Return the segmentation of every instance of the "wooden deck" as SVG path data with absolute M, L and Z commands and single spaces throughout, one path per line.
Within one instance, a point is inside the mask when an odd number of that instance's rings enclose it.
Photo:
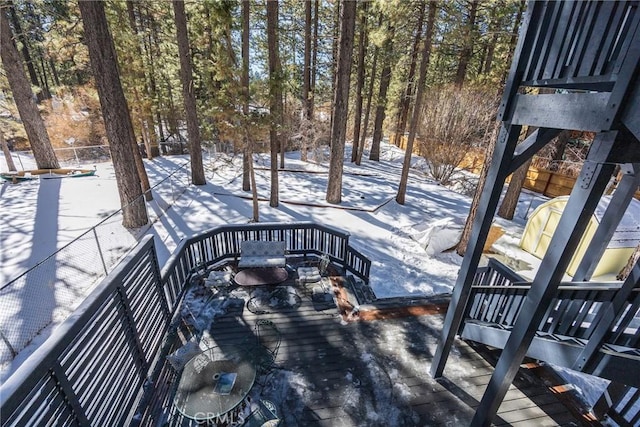
M 237 288 L 223 292 L 227 302 L 225 312 L 214 319 L 205 335 L 209 343 L 222 349 L 239 345 L 253 334 L 255 322 L 259 319 L 270 319 L 277 327 L 281 336 L 281 343 L 276 361 L 278 366 L 263 387 L 256 385 L 252 393 L 254 399 L 263 398 L 275 403 L 285 426 L 463 426 L 468 425 L 493 371 L 491 363 L 492 351 L 478 352 L 465 342 L 456 342 L 443 379 L 436 381 L 429 374 L 431 359 L 437 345 L 443 318 L 442 314 L 411 315 L 404 317 L 391 316 L 381 320 L 364 320 L 346 321 L 336 307 L 318 311 L 311 298 L 312 285 L 298 285 L 292 280 L 284 284 L 299 296 L 293 307 L 268 307 L 259 315 L 247 309 L 247 301 L 252 297 L 248 290 Z M 584 420 L 576 418 L 562 401 L 528 369 L 521 368 L 516 383 L 512 385 L 498 413 L 497 425 L 530 426 L 587 425 Z M 161 403 L 142 417 L 142 424 L 156 424 L 161 417 L 171 425 L 189 425 L 171 406 L 170 391 L 176 380 L 176 375 L 161 376 L 155 387 L 170 390 Z M 163 415 L 153 414 L 165 406 Z

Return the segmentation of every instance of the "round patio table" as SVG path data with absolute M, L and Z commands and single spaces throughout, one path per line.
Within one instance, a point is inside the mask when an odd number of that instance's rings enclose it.
M 274 285 L 279 284 L 287 280 L 288 276 L 288 272 L 285 268 L 277 267 L 263 267 L 261 268 L 251 268 L 240 271 L 235 275 L 234 280 L 239 286 L 249 287 L 253 286 Z
M 175 396 L 174 403 L 179 412 L 186 417 L 199 421 L 228 421 L 230 416 L 228 413 L 235 410 L 245 399 L 254 383 L 256 375 L 255 367 L 239 353 L 216 360 L 212 350 L 207 350 L 189 360 L 185 366 L 181 375 Z

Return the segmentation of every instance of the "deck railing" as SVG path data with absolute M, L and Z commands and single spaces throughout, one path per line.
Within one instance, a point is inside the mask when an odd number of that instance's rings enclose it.
M 285 241 L 288 254 L 327 254 L 332 262 L 339 264 L 346 270 L 368 283 L 371 264 L 369 259 L 349 245 L 349 235 L 333 228 L 312 223 L 298 223 L 278 224 L 258 223 L 239 225 L 224 225 L 184 240 L 167 263 L 163 273 L 168 300 L 170 304 L 174 303 L 181 293 L 187 277 L 193 269 L 207 266 L 239 257 L 240 253 L 240 243 L 245 240 Z
M 153 240 L 148 236 L 137 247 L 98 287 L 54 333 L 16 372 L 0 389 L 0 416 L 3 426 L 67 425 L 124 425 L 132 419 L 148 373 L 169 324 L 171 310 L 164 298 Z
M 590 339 L 599 322 L 622 287 L 622 282 L 597 283 L 593 282 L 562 282 L 558 288 L 557 294 L 538 327 L 538 334 L 566 337 L 585 341 Z M 477 272 L 464 319 L 489 323 L 508 329 L 513 326 L 523 306 L 524 301 L 531 288 L 531 284 L 497 261 L 491 260 L 488 266 Z M 630 293 L 623 307 L 612 320 L 609 332 L 602 344 L 624 347 L 640 348 L 640 288 L 635 288 Z
M 163 365 L 161 347 L 192 273 L 202 267 L 238 257 L 241 240 L 285 240 L 290 254 L 328 254 L 332 261 L 366 281 L 371 262 L 348 245 L 349 235 L 332 228 L 311 223 L 255 224 L 222 226 L 184 240 L 160 273 L 152 236 L 146 237 L 53 334 L 0 388 L 0 425 L 15 426 L 50 424 L 61 425 L 128 425 L 138 419 L 135 415 L 146 385 L 159 380 L 157 367 Z

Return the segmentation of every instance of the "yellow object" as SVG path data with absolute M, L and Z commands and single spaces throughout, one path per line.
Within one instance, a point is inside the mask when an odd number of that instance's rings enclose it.
M 640 202 L 632 200 L 630 205 L 595 270 L 593 276 L 616 275 L 623 269 L 634 250 L 640 241 Z M 541 259 L 544 257 L 568 200 L 568 196 L 562 196 L 547 201 L 534 210 L 527 223 L 520 244 L 522 249 Z M 599 224 L 610 197 L 603 197 L 589 223 L 585 232 L 567 269 L 567 274 L 573 276 Z
M 499 226 L 492 224 L 489 231 L 485 244 L 483 248 L 483 253 L 491 253 L 492 251 L 491 247 L 498 239 L 504 235 L 504 230 Z

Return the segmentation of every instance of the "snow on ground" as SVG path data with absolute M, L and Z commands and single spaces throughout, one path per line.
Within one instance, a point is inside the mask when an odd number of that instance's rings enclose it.
M 453 252 L 441 252 L 454 245 L 469 209 L 470 197 L 450 190 L 431 180 L 420 170 L 422 159 L 415 157 L 415 166 L 410 175 L 405 205 L 397 204 L 395 198 L 404 152 L 394 146 L 383 143 L 380 163 L 364 160 L 361 167 L 349 164 L 350 152 L 346 151 L 342 205 L 331 205 L 325 201 L 328 172 L 328 150 L 315 157 L 325 160 L 317 163 L 299 161 L 299 153 L 287 153 L 286 170 L 279 173 L 281 205 L 277 208 L 270 208 L 267 202 L 260 202 L 260 222 L 312 221 L 351 233 L 350 244 L 372 260 L 370 283 L 378 298 L 449 293 L 455 282 L 462 259 Z M 3 214 L 0 232 L 0 283 L 7 283 L 119 209 L 119 201 L 112 163 L 96 164 L 97 176 L 77 179 L 35 180 L 16 185 L 5 183 L 0 186 L 0 210 Z M 153 223 L 149 228 L 133 232 L 122 228 L 118 215 L 100 227 L 101 245 L 114 257 L 121 258 L 145 232 L 154 236 L 160 264 L 164 264 L 182 239 L 224 223 L 249 223 L 252 210 L 251 201 L 242 190 L 241 160 L 220 153 L 205 158 L 207 185 L 180 187 L 179 182 L 186 179 L 185 171 L 174 180 L 160 184 L 154 191 L 154 201 L 147 204 Z M 506 232 L 493 247 L 504 254 L 501 260 L 534 274 L 538 260 L 517 247 L 528 213 L 546 199 L 524 191 L 514 221 L 495 220 Z M 188 161 L 185 157 L 173 156 L 144 161 L 153 187 Z M 255 155 L 257 187 L 260 197 L 269 199 L 269 159 L 267 155 Z M 3 366 L 2 378 L 6 378 L 16 366 Z M 87 288 L 76 296 L 81 300 L 91 289 Z M 21 160 L 25 168 L 36 167 L 28 164 L 22 155 Z M 4 159 L 0 157 L 0 170 L 6 170 Z M 72 254 L 75 243 L 65 250 Z
M 0 210 L 4 213 L 0 231 L 0 282 L 4 285 L 44 260 L 57 250 L 64 249 L 47 262 L 52 266 L 29 274 L 14 284 L 1 290 L 0 329 L 20 348 L 39 331 L 40 335 L 31 347 L 36 346 L 49 335 L 54 325 L 65 319 L 91 290 L 90 280 L 74 278 L 76 271 L 90 265 L 99 273 L 100 259 L 95 256 L 96 246 L 93 232 L 67 246 L 73 240 L 94 226 L 105 257 L 114 262 L 125 254 L 145 232 L 154 235 L 159 261 L 163 265 L 182 239 L 222 224 L 249 222 L 252 210 L 251 201 L 241 189 L 241 159 L 221 154 L 204 157 L 208 184 L 201 186 L 188 186 L 188 158 L 180 156 L 163 157 L 145 161 L 155 200 L 146 204 L 153 223 L 148 229 L 129 231 L 120 226 L 121 217 L 113 214 L 120 208 L 114 171 L 111 163 L 72 165 L 87 168 L 96 167 L 98 173 L 94 177 L 36 180 L 15 184 L 5 183 L 0 186 Z M 470 198 L 449 190 L 426 178 L 419 169 L 411 173 L 405 206 L 395 203 L 396 188 L 400 174 L 403 151 L 391 145 L 382 144 L 381 162 L 364 161 L 359 168 L 346 160 L 343 184 L 343 204 L 331 205 L 324 201 L 328 176 L 328 149 L 316 153 L 317 163 L 299 161 L 299 152 L 287 153 L 286 170 L 280 173 L 280 207 L 272 208 L 265 202 L 260 202 L 260 222 L 312 221 L 349 232 L 351 244 L 372 260 L 371 285 L 378 298 L 411 295 L 432 295 L 450 292 L 455 282 L 461 259 L 452 252 L 427 251 L 417 237 L 427 224 L 449 220 L 461 225 L 467 213 Z M 260 196 L 268 200 L 270 187 L 267 154 L 255 156 L 257 186 Z M 437 239 L 440 248 L 450 247 L 456 242 L 432 231 L 430 239 L 433 244 Z M 21 153 L 20 162 L 24 168 L 35 168 L 34 162 Z M 47 305 L 34 310 L 35 301 L 48 301 Z M 71 261 L 81 263 L 80 268 L 68 268 Z M 0 159 L 0 170 L 5 170 L 4 159 Z M 344 158 L 351 158 L 348 149 Z M 91 253 L 93 258 L 84 260 Z

